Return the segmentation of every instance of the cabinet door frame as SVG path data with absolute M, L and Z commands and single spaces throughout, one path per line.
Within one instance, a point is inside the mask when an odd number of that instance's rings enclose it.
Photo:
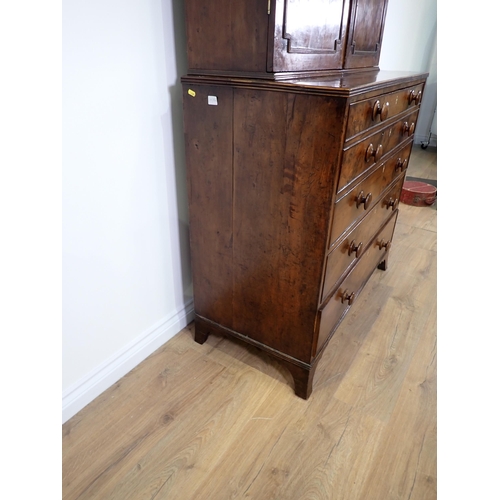
M 378 38 L 375 44 L 374 50 L 364 50 L 356 47 L 356 24 L 360 16 L 360 12 L 365 3 L 372 0 L 351 0 L 347 37 L 344 55 L 344 60 L 343 67 L 346 69 L 352 69 L 370 67 L 377 67 L 379 62 L 384 29 L 387 10 L 388 0 L 378 0 L 378 3 L 383 4 L 383 8 L 380 23 L 378 27 Z
M 308 48 L 295 45 L 293 33 L 289 28 L 289 13 L 291 0 L 269 0 L 269 21 L 268 44 L 267 71 L 272 72 L 290 72 L 332 70 L 342 69 L 349 11 L 349 0 L 337 0 L 341 5 L 341 14 L 338 27 L 333 46 L 329 48 Z

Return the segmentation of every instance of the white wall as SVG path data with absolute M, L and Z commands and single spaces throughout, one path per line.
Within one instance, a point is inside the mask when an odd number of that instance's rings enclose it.
M 415 143 L 427 142 L 437 100 L 437 0 L 389 0 L 380 61 L 379 67 L 383 70 L 399 70 L 423 72 L 429 72 L 415 134 Z
M 65 0 L 63 4 L 63 370 L 63 422 L 69 418 L 185 326 L 193 317 L 188 245 L 188 225 L 182 117 L 182 99 L 179 79 L 186 69 L 183 0 Z M 428 71 L 435 34 L 435 0 L 390 0 L 381 60 L 381 69 Z
M 182 0 L 155 0 L 66 0 L 63 4 L 63 354 L 63 422 L 186 325 L 192 318 L 192 297 L 189 265 L 187 201 L 183 147 L 181 91 L 178 78 L 185 72 L 184 33 Z

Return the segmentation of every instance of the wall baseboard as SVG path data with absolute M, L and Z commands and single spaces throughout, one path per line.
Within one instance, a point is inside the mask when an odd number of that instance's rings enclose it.
M 436 135 L 432 133 L 432 134 L 425 136 L 415 135 L 414 138 L 414 145 L 418 145 L 419 146 L 423 143 L 428 145 L 429 146 L 433 147 L 437 147 L 437 135 Z
M 155 324 L 86 375 L 63 392 L 62 397 L 62 423 L 64 423 L 103 392 L 125 375 L 156 350 L 194 320 L 194 307 L 192 299 L 181 309 Z

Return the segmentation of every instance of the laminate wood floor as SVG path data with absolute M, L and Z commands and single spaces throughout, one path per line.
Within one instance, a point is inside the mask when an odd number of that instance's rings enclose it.
M 358 500 L 430 500 L 436 498 L 436 251 L 437 211 L 430 208 L 401 205 L 388 271 L 376 271 L 334 336 L 318 366 L 311 397 L 307 402 L 295 396 L 291 377 L 287 370 L 263 353 L 236 340 L 211 335 L 204 345 L 195 344 L 191 324 L 63 425 L 63 499 L 147 500 L 212 500 L 241 499 L 272 500 Z M 412 155 L 407 175 L 436 179 L 436 149 L 416 147 Z

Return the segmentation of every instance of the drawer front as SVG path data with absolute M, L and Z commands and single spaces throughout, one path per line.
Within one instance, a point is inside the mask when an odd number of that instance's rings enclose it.
M 365 217 L 358 222 L 350 232 L 342 238 L 331 253 L 327 257 L 325 268 L 325 275 L 320 302 L 322 302 L 334 288 L 350 266 L 357 260 L 359 260 L 367 249 L 370 242 L 378 230 L 393 213 L 393 206 L 388 206 L 386 202 L 392 198 L 395 200 L 400 196 L 400 190 L 403 183 L 399 182 L 387 191 L 387 197 L 382 198 Z
M 395 155 L 374 172 L 368 177 L 352 189 L 335 203 L 332 225 L 330 236 L 330 248 L 334 245 L 338 238 L 348 230 L 359 220 L 365 216 L 377 202 L 380 196 L 387 187 L 401 172 L 397 163 L 404 164 L 403 156 Z M 404 179 L 402 176 L 400 182 L 401 186 Z
M 331 333 L 338 325 L 341 320 L 361 291 L 364 285 L 378 264 L 382 261 L 389 245 L 385 246 L 380 246 L 392 240 L 397 214 L 397 209 L 381 230 L 355 266 L 338 288 L 331 298 L 320 312 L 317 348 L 315 355 L 323 346 L 328 339 Z
M 418 107 L 415 111 L 401 118 L 401 119 L 362 141 L 344 150 L 340 177 L 337 192 L 340 192 L 369 168 L 385 159 L 395 147 L 409 137 L 413 136 L 418 115 Z
M 350 104 L 346 136 L 346 141 L 351 140 L 361 133 L 403 113 L 411 108 L 419 105 L 422 97 L 423 83 L 415 86 L 406 88 L 395 92 L 374 97 L 361 101 Z

